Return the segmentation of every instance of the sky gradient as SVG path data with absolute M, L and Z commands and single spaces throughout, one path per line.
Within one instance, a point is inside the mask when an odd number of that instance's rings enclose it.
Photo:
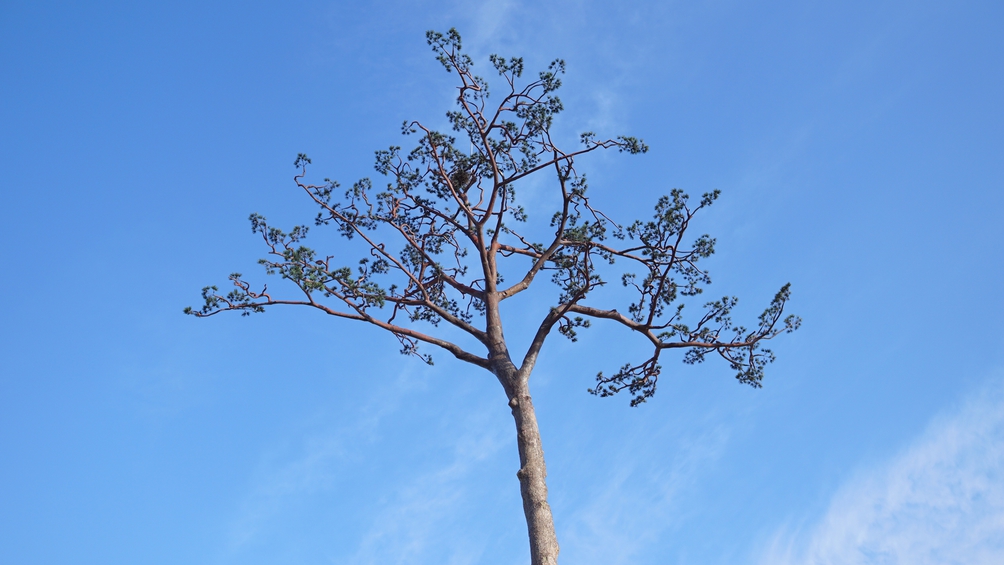
M 1004 5 L 998 2 L 640 2 L 618 7 L 599 2 L 459 2 L 117 3 L 5 3 L 0 8 L 0 227 L 4 307 L 0 326 L 0 564 L 526 563 L 527 553 L 512 422 L 502 389 L 489 374 L 434 350 L 434 367 L 399 355 L 393 336 L 309 311 L 277 308 L 245 319 L 231 314 L 200 321 L 181 314 L 206 284 L 224 284 L 232 271 L 266 283 L 257 261 L 265 252 L 246 220 L 253 211 L 284 227 L 311 222 L 315 210 L 292 182 L 296 154 L 310 154 L 314 180 L 373 178 L 373 151 L 401 143 L 400 123 L 414 118 L 443 129 L 456 90 L 425 44 L 425 30 L 458 27 L 479 71 L 491 82 L 488 54 L 524 56 L 531 74 L 559 56 L 568 63 L 555 131 L 571 148 L 581 131 L 642 137 L 651 149 L 646 155 L 601 154 L 578 162 L 598 206 L 622 223 L 649 217 L 656 198 L 677 186 L 695 195 L 718 188 L 723 195 L 692 229 L 718 238 L 707 296 L 737 295 L 739 320 L 753 320 L 783 283 L 792 282 L 790 311 L 804 318 L 802 329 L 771 344 L 778 356 L 759 391 L 739 384 L 722 362 L 692 367 L 667 358 L 656 397 L 634 409 L 626 396 L 599 399 L 586 393 L 597 371 L 614 371 L 645 346 L 615 325 L 596 324 L 575 342 L 549 340 L 531 382 L 547 459 L 549 486 L 563 564 L 994 564 L 1004 562 L 1004 310 Z M 556 295 L 542 292 L 511 306 L 507 336 L 520 350 Z M 524 188 L 531 219 L 548 220 L 555 199 L 544 181 Z M 339 242 L 318 229 L 314 246 Z

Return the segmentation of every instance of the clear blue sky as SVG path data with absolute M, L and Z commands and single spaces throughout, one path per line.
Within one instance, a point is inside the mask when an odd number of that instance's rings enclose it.
M 1004 563 L 1004 64 L 1004 5 L 999 2 L 633 2 L 509 1 L 481 4 L 460 2 L 110 3 L 5 2 L 0 8 L 0 291 L 0 564 L 33 564 L 526 563 L 526 536 L 519 498 L 513 426 L 501 388 L 489 375 L 438 353 L 433 368 L 401 356 L 391 335 L 301 309 L 197 320 L 180 314 L 205 284 L 224 283 L 232 270 L 265 281 L 255 261 L 264 252 L 246 222 L 253 210 L 284 226 L 311 221 L 314 212 L 290 180 L 298 151 L 312 156 L 314 174 L 349 182 L 372 173 L 372 151 L 397 143 L 404 119 L 442 125 L 454 88 L 425 46 L 424 31 L 456 27 L 487 77 L 487 54 L 523 55 L 532 70 L 559 56 L 568 61 L 558 133 L 636 134 L 652 147 L 645 156 L 604 155 L 582 163 L 595 198 L 619 220 L 647 216 L 656 197 L 678 186 L 696 195 L 718 187 L 724 195 L 695 228 L 719 238 L 710 294 L 740 296 L 740 317 L 753 318 L 781 284 L 790 281 L 804 329 L 775 343 L 778 358 L 759 391 L 738 384 L 720 362 L 694 368 L 669 358 L 657 396 L 640 408 L 585 393 L 597 371 L 615 369 L 643 346 L 618 327 L 598 324 L 576 344 L 552 340 L 532 380 L 564 564 Z M 518 323 L 508 333 L 513 342 L 528 338 Z

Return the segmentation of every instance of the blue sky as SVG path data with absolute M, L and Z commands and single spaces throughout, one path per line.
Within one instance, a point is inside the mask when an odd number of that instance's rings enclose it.
M 616 327 L 597 324 L 575 344 L 551 340 L 531 381 L 548 462 L 550 495 L 565 563 L 931 564 L 1004 562 L 1004 304 L 1000 292 L 1004 266 L 1004 6 L 994 2 L 701 2 L 681 3 L 513 2 L 282 3 L 5 3 L 0 9 L 0 223 L 4 311 L 0 323 L 0 562 L 14 564 L 525 563 L 527 554 L 512 421 L 501 389 L 490 375 L 439 354 L 432 368 L 400 355 L 392 336 L 297 309 L 197 320 L 181 315 L 205 284 L 223 283 L 233 270 L 264 282 L 256 261 L 264 252 L 246 222 L 253 210 L 284 226 L 311 221 L 314 212 L 292 183 L 292 160 L 301 151 L 313 157 L 313 174 L 350 182 L 372 174 L 372 151 L 397 143 L 402 120 L 443 125 L 454 87 L 425 46 L 424 31 L 457 27 L 486 77 L 487 54 L 524 55 L 531 70 L 561 56 L 568 65 L 557 132 L 571 140 L 580 131 L 641 136 L 652 148 L 646 156 L 602 155 L 582 163 L 597 202 L 619 220 L 647 217 L 657 197 L 678 186 L 695 195 L 718 187 L 724 194 L 695 228 L 718 237 L 710 295 L 739 295 L 742 319 L 754 318 L 784 282 L 793 283 L 792 309 L 806 320 L 801 331 L 779 340 L 762 390 L 741 386 L 721 363 L 694 367 L 668 359 L 656 398 L 638 408 L 585 393 L 598 370 L 612 371 L 644 346 Z M 543 311 L 546 293 L 519 304 L 507 333 L 513 343 L 529 339 L 522 312 Z M 530 211 L 549 217 L 546 185 L 527 187 Z

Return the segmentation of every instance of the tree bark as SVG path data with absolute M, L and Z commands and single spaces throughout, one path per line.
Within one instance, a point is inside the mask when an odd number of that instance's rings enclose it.
M 486 277 L 485 308 L 489 369 L 498 379 L 506 393 L 516 426 L 520 468 L 516 473 L 519 481 L 529 538 L 531 565 L 556 565 L 559 548 L 550 507 L 547 501 L 546 468 L 540 435 L 528 384 L 532 363 L 520 370 L 513 364 L 503 335 L 499 307 L 500 295 L 495 291 L 495 277 L 494 252 L 486 257 L 485 273 Z
M 505 388 L 509 396 L 509 402 L 516 426 L 520 468 L 517 472 L 528 530 L 530 546 L 531 565 L 556 565 L 559 548 L 550 507 L 547 500 L 546 469 L 541 440 L 534 409 L 526 380 L 520 379 L 514 386 Z

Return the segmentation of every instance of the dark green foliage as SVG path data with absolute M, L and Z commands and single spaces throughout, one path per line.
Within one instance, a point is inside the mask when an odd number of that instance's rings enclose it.
M 735 297 L 707 302 L 690 327 L 683 322 L 684 300 L 700 295 L 712 280 L 700 262 L 714 254 L 715 239 L 706 234 L 690 240 L 686 235 L 694 216 L 719 198 L 718 190 L 706 193 L 692 209 L 687 194 L 676 188 L 656 202 L 653 218 L 621 226 L 591 204 L 585 175 L 576 170 L 576 159 L 597 150 L 610 149 L 641 155 L 649 148 L 636 137 L 600 138 L 590 131 L 580 135 L 581 148 L 568 152 L 560 149 L 550 134 L 554 119 L 564 108 L 556 94 L 566 67 L 559 58 L 523 86 L 524 60 L 493 55 L 488 59 L 504 85 L 491 105 L 487 81 L 472 73 L 473 61 L 461 51 L 461 36 L 452 29 L 445 34 L 430 31 L 426 38 L 440 64 L 460 77 L 455 109 L 446 113 L 452 132 L 438 132 L 415 121 L 404 122 L 401 133 L 415 141 L 408 152 L 397 145 L 376 152 L 374 169 L 386 180 L 379 189 L 366 177 L 346 189 L 328 178 L 316 185 L 302 182 L 312 161 L 304 154 L 297 155 L 295 183 L 319 206 L 314 227 L 332 226 L 346 241 L 329 256 L 304 245 L 309 227 L 296 225 L 288 233 L 269 225 L 259 213 L 250 217 L 253 232 L 262 237 L 269 255 L 260 261 L 267 273 L 290 281 L 300 294 L 288 299 L 273 298 L 265 288 L 256 294 L 238 273 L 231 276 L 235 289 L 224 297 L 215 286 L 203 289 L 204 306 L 186 313 L 205 317 L 221 311 L 261 312 L 267 305 L 290 304 L 311 306 L 331 315 L 372 323 L 396 335 L 404 353 L 432 360 L 418 349 L 419 341 L 436 345 L 465 360 L 488 368 L 496 345 L 488 319 L 498 319 L 498 304 L 529 288 L 541 271 L 550 271 L 556 305 L 545 313 L 524 361 L 531 364 L 551 329 L 572 340 L 595 319 L 613 320 L 644 336 L 653 346 L 654 355 L 638 364 L 626 364 L 610 377 L 599 374 L 591 393 L 606 397 L 627 389 L 635 406 L 653 395 L 661 370 L 659 359 L 663 349 L 683 348 L 684 363 L 701 363 L 710 352 L 724 358 L 741 382 L 760 387 L 764 366 L 775 358 L 760 342 L 798 328 L 798 318 L 781 314 L 790 295 L 789 284 L 781 288 L 752 331 L 731 322 Z M 562 204 L 552 213 L 530 215 L 518 202 L 520 180 L 549 170 Z M 635 295 L 621 314 L 614 306 L 593 306 L 594 293 L 612 275 Z M 444 322 L 462 331 L 477 344 L 474 352 L 430 333 Z M 550 218 L 547 242 L 532 241 L 522 230 L 525 222 Z

